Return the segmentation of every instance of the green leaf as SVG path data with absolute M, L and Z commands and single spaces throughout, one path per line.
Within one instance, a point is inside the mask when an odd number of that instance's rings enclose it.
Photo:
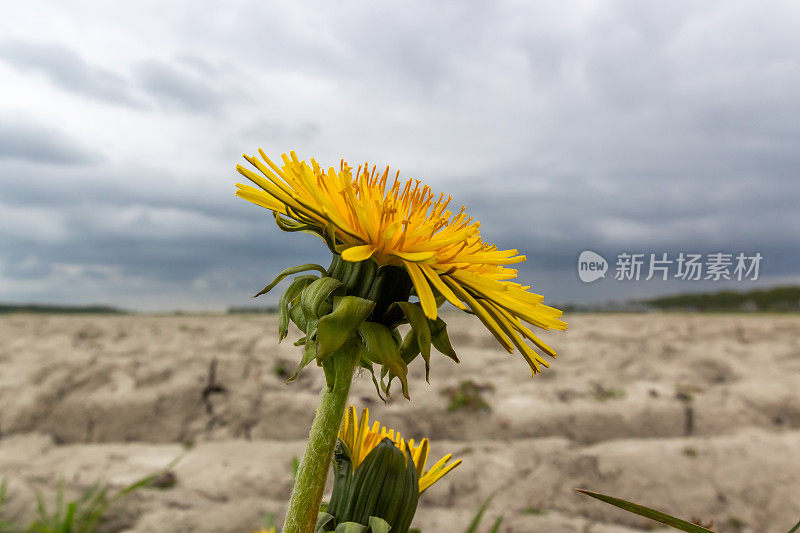
M 700 526 L 672 516 L 657 510 L 617 498 L 590 491 L 579 489 L 574 489 L 578 492 L 625 510 L 689 533 L 713 533 L 712 531 Z
M 362 339 L 370 360 L 381 365 L 390 371 L 399 378 L 402 384 L 403 395 L 409 400 L 407 377 L 407 366 L 401 357 L 396 343 L 390 330 L 385 326 L 378 323 L 365 321 L 358 326 L 357 330 Z
M 318 319 L 332 309 L 332 302 L 327 301 L 329 296 L 338 294 L 343 295 L 344 289 L 340 281 L 331 277 L 322 277 L 312 283 L 305 288 L 301 294 L 300 299 L 300 304 L 307 319 L 312 317 Z
M 371 516 L 369 519 L 369 529 L 370 533 L 388 533 L 392 527 L 386 521 L 382 519 L 377 517 Z
M 457 355 L 452 346 L 447 331 L 447 325 L 441 318 L 437 318 L 435 321 L 429 320 L 432 344 L 439 352 L 455 361 L 456 363 L 460 362 Z
M 353 522 L 347 522 L 345 523 L 341 523 L 335 528 L 335 533 L 364 533 L 367 531 L 367 527 L 363 525 Z
M 421 354 L 425 362 L 426 372 L 426 380 L 429 384 L 430 360 L 430 353 L 432 340 L 431 335 L 431 331 L 428 320 L 419 304 L 407 302 L 397 302 L 393 305 L 397 306 L 402 310 L 412 329 Z
M 289 312 L 289 303 L 294 301 L 308 285 L 319 278 L 314 275 L 305 275 L 297 277 L 283 293 L 280 297 L 278 306 L 279 318 L 279 323 L 278 327 L 279 333 L 279 342 L 283 340 L 288 334 Z
M 295 274 L 311 270 L 317 270 L 321 272 L 323 276 L 327 276 L 327 272 L 325 268 L 317 264 L 304 264 L 288 268 L 283 271 L 268 285 L 254 296 L 254 298 L 264 294 L 271 290 L 286 277 Z
M 499 533 L 501 524 L 503 520 L 503 516 L 501 515 L 502 516 L 498 516 L 490 531 L 490 533 Z
M 800 531 L 800 521 L 798 521 L 798 523 L 787 533 L 795 533 L 799 531 Z
M 321 318 L 317 324 L 316 349 L 317 362 L 321 364 L 326 358 L 337 350 L 355 333 L 356 327 L 368 317 L 376 304 L 372 301 L 352 296 L 334 297 L 333 310 Z

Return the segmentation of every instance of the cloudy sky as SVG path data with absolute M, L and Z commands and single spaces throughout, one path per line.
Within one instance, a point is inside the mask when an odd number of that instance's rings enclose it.
M 232 196 L 239 156 L 262 148 L 276 158 L 289 149 L 331 165 L 343 158 L 389 165 L 450 193 L 483 223 L 483 238 L 529 255 L 520 276 L 554 302 L 584 302 L 732 286 L 741 288 L 800 281 L 800 5 L 796 2 L 616 2 L 607 0 L 562 2 L 485 2 L 154 2 L 18 2 L 5 5 L 0 25 L 0 302 L 103 302 L 140 310 L 215 309 L 252 303 L 247 299 L 283 267 L 311 260 L 327 263 L 327 250 L 311 236 L 286 235 L 275 229 L 268 212 Z M 612 265 L 618 252 L 760 252 L 764 257 L 758 282 L 616 281 L 611 277 L 586 285 L 577 280 L 576 257 L 585 249 L 601 252 Z

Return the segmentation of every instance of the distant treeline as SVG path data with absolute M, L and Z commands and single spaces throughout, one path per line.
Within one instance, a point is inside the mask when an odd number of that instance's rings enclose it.
M 775 312 L 796 311 L 800 310 L 800 286 L 783 286 L 769 289 L 748 291 L 746 292 L 722 291 L 714 293 L 689 293 L 651 299 L 642 301 L 646 306 L 663 310 L 721 311 L 760 311 Z
M 30 313 L 53 314 L 126 314 L 124 310 L 110 306 L 104 305 L 87 305 L 83 306 L 67 305 L 37 304 L 0 304 L 0 314 L 7 313 Z
M 249 314 L 253 313 L 262 314 L 271 314 L 277 312 L 277 306 L 240 306 L 238 307 L 229 307 L 227 311 L 228 314 Z

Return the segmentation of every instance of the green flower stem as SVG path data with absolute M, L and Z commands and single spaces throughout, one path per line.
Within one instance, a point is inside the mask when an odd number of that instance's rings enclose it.
M 297 473 L 282 533 L 313 533 L 322 497 L 338 434 L 347 403 L 351 384 L 358 359 L 358 353 L 342 350 L 331 356 L 335 378 L 332 390 L 325 387 L 310 432 L 305 452 Z

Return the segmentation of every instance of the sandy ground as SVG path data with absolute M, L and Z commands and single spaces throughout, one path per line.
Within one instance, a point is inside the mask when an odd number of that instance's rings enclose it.
M 432 459 L 452 451 L 464 464 L 423 495 L 415 524 L 427 532 L 462 532 L 481 501 L 496 492 L 488 518 L 505 514 L 503 531 L 620 533 L 653 530 L 652 523 L 572 492 L 573 487 L 589 488 L 714 523 L 719 532 L 786 532 L 800 517 L 800 316 L 582 315 L 570 317 L 570 332 L 546 337 L 561 353 L 551 369 L 533 381 L 521 357 L 507 355 L 471 317 L 455 316 L 449 319 L 452 340 L 463 362 L 458 365 L 436 353 L 428 386 L 420 360 L 412 367 L 411 403 L 398 396 L 384 406 L 376 397 L 369 378 L 360 377 L 350 400 L 408 436 L 432 438 Z M 13 315 L 0 318 L 0 476 L 10 481 L 6 513 L 29 519 L 35 490 L 51 496 L 60 480 L 73 493 L 99 480 L 120 487 L 165 465 L 188 447 L 171 490 L 142 490 L 112 508 L 107 531 L 151 532 L 251 531 L 265 512 L 281 517 L 290 486 L 292 458 L 301 454 L 322 379 L 320 370 L 311 365 L 294 384 L 284 385 L 282 373 L 293 368 L 300 352 L 289 342 L 276 344 L 276 319 L 269 316 L 180 316 L 82 317 Z M 441 391 L 465 380 L 495 387 L 482 393 L 491 411 L 447 411 L 449 399 Z

